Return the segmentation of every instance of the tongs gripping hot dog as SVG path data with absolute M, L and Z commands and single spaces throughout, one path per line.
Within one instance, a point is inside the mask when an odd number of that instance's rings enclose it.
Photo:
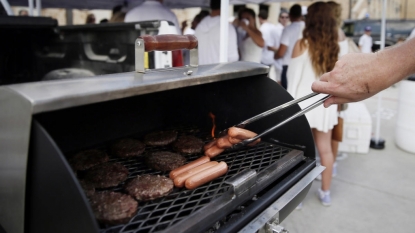
M 308 106 L 285 120 L 274 126 L 268 129 L 252 138 L 248 139 L 242 141 L 233 145 L 230 149 L 239 149 L 247 145 L 252 143 L 258 139 L 262 137 L 292 120 L 300 116 L 304 115 L 304 114 L 320 105 L 327 99 L 332 96 L 328 95 Z M 294 106 L 296 104 L 319 94 L 320 93 L 312 93 L 308 95 L 292 101 L 286 103 L 279 106 L 257 115 L 242 122 L 233 127 L 243 128 L 247 125 L 264 117 L 282 110 L 288 107 Z M 229 128 L 219 133 L 219 135 L 227 135 Z

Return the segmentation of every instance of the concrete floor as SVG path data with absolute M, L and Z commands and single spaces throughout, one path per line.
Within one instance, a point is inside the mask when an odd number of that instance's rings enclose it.
M 394 141 L 396 114 L 398 106 L 398 98 L 399 84 L 383 91 L 383 118 L 381 122 L 381 137 L 386 140 L 386 146 L 384 150 L 378 150 L 370 149 L 369 154 L 355 154 L 349 153 L 346 159 L 338 162 L 338 175 L 333 179 L 331 191 L 332 203 L 331 207 L 325 207 L 317 200 L 316 191 L 322 183 L 315 181 L 304 202 L 302 210 L 295 210 L 280 224 L 292 233 L 341 233 L 345 232 L 386 233 L 396 232 L 403 233 L 415 232 L 415 155 L 404 151 L 396 147 Z M 376 112 L 378 98 L 376 96 L 364 101 L 371 114 Z M 376 120 L 372 117 L 374 130 Z

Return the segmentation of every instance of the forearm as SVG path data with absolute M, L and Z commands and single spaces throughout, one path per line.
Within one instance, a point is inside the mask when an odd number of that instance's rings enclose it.
M 271 51 L 276 52 L 278 51 L 278 47 L 268 46 L 267 45 L 267 49 Z
M 250 28 L 246 28 L 248 29 L 246 30 L 249 35 L 257 46 L 262 47 L 260 48 L 264 47 L 264 43 L 265 45 L 263 38 L 262 39 L 262 34 L 258 31 L 254 30 Z
M 386 85 L 390 86 L 399 81 L 415 73 L 415 38 L 410 40 L 405 43 L 399 44 L 385 49 L 376 53 L 378 60 L 377 66 L 381 69 L 384 74 L 383 79 Z

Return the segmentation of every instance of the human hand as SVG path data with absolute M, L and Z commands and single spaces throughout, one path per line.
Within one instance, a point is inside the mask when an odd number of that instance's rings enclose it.
M 237 18 L 236 17 L 232 23 L 235 28 L 239 27 L 240 23 L 240 20 Z
M 249 25 L 248 25 L 250 21 L 246 19 L 243 19 L 239 21 L 239 26 L 246 31 L 248 29 Z
M 322 75 L 319 80 L 315 81 L 312 85 L 312 89 L 314 92 L 328 94 L 333 96 L 324 102 L 324 106 L 328 107 L 332 104 L 337 104 L 360 101 L 370 97 L 388 87 L 389 84 L 387 72 L 382 71 L 382 66 L 378 64 L 377 54 L 350 53 L 343 56 L 337 61 L 333 70 Z

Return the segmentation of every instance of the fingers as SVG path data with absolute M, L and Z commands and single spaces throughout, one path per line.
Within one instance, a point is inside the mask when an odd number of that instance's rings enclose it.
M 333 95 L 333 84 L 326 81 L 321 81 L 321 78 L 320 80 L 314 81 L 311 88 L 313 91 L 314 92 L 318 93 L 327 94 Z M 322 77 L 323 78 L 324 74 Z
M 333 96 L 331 97 L 324 102 L 324 107 L 327 108 L 331 106 L 333 104 L 340 104 L 354 102 L 351 100 L 346 98 L 336 97 L 338 96 Z

